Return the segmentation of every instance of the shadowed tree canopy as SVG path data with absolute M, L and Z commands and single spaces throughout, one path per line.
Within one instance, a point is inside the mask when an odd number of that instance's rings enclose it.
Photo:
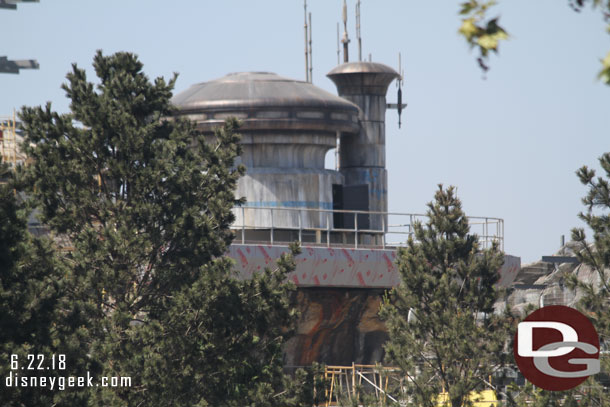
M 581 308 L 593 323 L 599 335 L 601 344 L 607 348 L 610 343 L 610 198 L 610 153 L 605 153 L 598 159 L 603 173 L 598 176 L 595 170 L 584 166 L 577 171 L 577 175 L 582 184 L 588 188 L 587 194 L 582 200 L 586 210 L 580 213 L 579 217 L 588 227 L 592 234 L 593 242 L 588 242 L 584 228 L 576 228 L 572 230 L 572 240 L 578 243 L 578 259 L 591 267 L 596 277 L 593 282 L 580 280 L 573 274 L 568 277 L 567 283 L 571 288 L 581 290 L 584 294 L 579 304 Z M 610 401 L 610 393 L 600 383 L 600 379 L 604 380 L 607 387 L 610 364 L 610 359 L 607 353 L 600 353 L 601 374 L 596 377 L 590 377 L 583 385 L 589 387 L 584 391 L 585 397 L 581 405 L 608 405 Z
M 285 273 L 294 266 L 290 256 L 281 258 L 275 271 L 268 270 L 245 282 L 234 278 L 231 261 L 223 256 L 234 235 L 229 228 L 234 219 L 231 208 L 240 201 L 234 198 L 235 185 L 245 169 L 234 162 L 240 151 L 237 121 L 229 120 L 208 139 L 187 120 L 171 118 L 173 110 L 170 101 L 176 76 L 167 82 L 160 77 L 151 82 L 142 71 L 143 65 L 134 54 L 122 52 L 107 56 L 98 51 L 93 63 L 98 83 L 88 82 L 85 71 L 75 65 L 62 86 L 71 102 L 69 115 L 53 112 L 51 106 L 22 108 L 21 118 L 26 136 L 26 151 L 32 162 L 21 175 L 33 204 L 39 209 L 41 219 L 50 229 L 66 271 L 64 285 L 70 299 L 73 329 L 81 334 L 70 337 L 86 350 L 67 361 L 68 365 L 87 367 L 93 375 L 131 377 L 131 387 L 83 389 L 91 404 L 109 406 L 138 406 L 273 405 L 282 401 L 276 396 L 282 385 L 281 346 L 295 315 L 288 295 L 293 287 L 285 282 Z
M 0 376 L 2 380 L 2 390 L 0 394 L 0 406 L 18 406 L 45 407 L 53 404 L 53 392 L 43 388 L 17 387 L 17 377 L 39 376 L 41 372 L 36 369 L 30 369 L 31 354 L 51 355 L 57 351 L 56 343 L 62 336 L 62 330 L 57 327 L 63 322 L 62 309 L 66 306 L 62 276 L 64 271 L 59 264 L 48 241 L 31 236 L 27 231 L 27 209 L 16 193 L 13 172 L 5 165 L 0 162 L 0 358 L 3 362 L 0 366 Z M 57 379 L 58 371 L 45 370 L 44 375 Z M 73 349 L 68 343 L 63 353 L 70 353 Z M 36 360 L 33 366 L 37 367 L 40 361 Z M 6 382 L 9 377 L 13 378 L 10 383 Z M 43 366 L 48 366 L 49 360 Z
M 503 363 L 503 349 L 508 337 L 507 317 L 494 314 L 494 306 L 498 293 L 494 285 L 499 279 L 499 270 L 503 262 L 503 255 L 494 243 L 490 249 L 480 249 L 478 236 L 469 233 L 468 221 L 453 187 L 445 189 L 439 185 L 434 201 L 428 204 L 427 224 L 415 223 L 414 236 L 409 238 L 406 248 L 399 249 L 397 261 L 402 283 L 392 290 L 382 305 L 381 315 L 387 322 L 390 337 L 386 347 L 388 362 L 398 365 L 409 379 L 406 383 L 407 405 L 436 407 L 441 392 L 447 392 L 449 406 L 454 407 L 467 405 L 470 392 L 487 388 L 489 375 Z

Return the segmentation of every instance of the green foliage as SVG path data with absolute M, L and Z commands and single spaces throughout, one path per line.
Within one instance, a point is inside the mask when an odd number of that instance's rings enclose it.
M 389 362 L 398 365 L 410 380 L 406 384 L 409 405 L 435 407 L 439 395 L 443 390 L 447 392 L 452 407 L 467 405 L 469 392 L 486 388 L 489 376 L 503 361 L 503 350 L 507 337 L 507 319 L 494 313 L 494 303 L 499 295 L 494 285 L 500 277 L 498 273 L 503 261 L 503 255 L 495 244 L 489 250 L 480 250 L 477 235 L 469 234 L 469 225 L 453 186 L 445 189 L 440 185 L 433 202 L 428 204 L 428 220 L 425 226 L 420 223 L 414 224 L 414 237 L 408 240 L 406 248 L 399 250 L 397 261 L 402 283 L 392 290 L 382 305 L 381 312 L 390 333 L 386 349 Z
M 498 17 L 490 18 L 487 15 L 489 8 L 497 4 L 496 0 L 489 0 L 485 2 L 481 2 L 476 0 L 469 0 L 460 4 L 460 9 L 459 14 L 463 16 L 461 25 L 458 31 L 465 39 L 470 46 L 479 50 L 479 55 L 477 61 L 481 69 L 485 72 L 489 69 L 488 63 L 489 51 L 497 53 L 500 42 L 509 38 L 508 34 L 502 27 L 498 25 Z M 600 10 L 604 20 L 608 23 L 606 31 L 610 34 L 610 1 L 606 0 L 569 0 L 568 4 L 574 11 L 579 12 L 589 4 L 592 8 Z M 610 85 L 610 51 L 601 61 L 602 66 L 597 78 L 607 85 Z
M 610 35 L 610 1 L 606 0 L 569 0 L 569 6 L 576 12 L 580 12 L 587 6 L 600 11 L 605 22 L 607 23 L 606 32 Z M 608 52 L 604 58 L 600 60 L 602 66 L 598 74 L 598 79 L 607 85 L 610 85 L 610 52 Z
M 291 255 L 282 257 L 276 270 L 268 270 L 244 282 L 233 275 L 231 260 L 222 257 L 233 237 L 229 227 L 234 219 L 231 209 L 239 201 L 234 198 L 235 185 L 245 169 L 234 162 L 240 151 L 236 120 L 229 120 L 210 138 L 198 132 L 190 121 L 169 118 L 174 110 L 169 102 L 176 76 L 168 82 L 158 77 L 152 84 L 142 71 L 142 64 L 133 54 L 121 52 L 107 57 L 98 52 L 93 63 L 99 84 L 88 82 L 85 71 L 74 65 L 63 87 L 71 101 L 71 114 L 57 114 L 48 106 L 22 109 L 21 116 L 26 136 L 26 151 L 32 161 L 21 176 L 34 205 L 40 209 L 41 219 L 51 230 L 59 247 L 64 245 L 60 263 L 66 270 L 62 283 L 69 299 L 69 321 L 58 328 L 66 330 L 61 346 L 83 351 L 71 353 L 68 365 L 90 370 L 93 376 L 131 377 L 131 387 L 96 387 L 79 392 L 93 405 L 116 406 L 161 405 L 165 406 L 248 405 L 276 405 L 282 397 L 273 397 L 282 388 L 281 345 L 295 318 L 289 295 L 293 287 L 285 282 L 286 273 L 295 267 Z
M 549 391 L 534 387 L 531 383 L 528 382 L 521 388 L 513 384 L 509 387 L 509 397 L 506 403 L 507 407 L 565 407 L 574 407 L 579 406 L 583 407 L 590 405 L 582 402 L 579 405 L 574 397 L 574 392 L 570 391 L 559 392 L 557 391 Z M 510 395 L 516 392 L 516 398 Z
M 600 163 L 605 173 L 605 177 L 595 177 L 596 171 L 585 166 L 578 170 L 577 174 L 581 182 L 589 188 L 587 195 L 582 200 L 588 210 L 579 214 L 579 218 L 584 221 L 593 232 L 593 245 L 587 243 L 584 229 L 576 228 L 572 230 L 572 239 L 579 244 L 580 250 L 578 254 L 579 260 L 593 268 L 599 279 L 599 286 L 572 279 L 571 283 L 586 292 L 582 304 L 587 311 L 603 341 L 610 341 L 610 316 L 607 311 L 610 304 L 610 218 L 608 212 L 610 208 L 610 153 L 606 153 L 600 159 Z M 599 213 L 594 211 L 599 209 Z
M 570 287 L 579 289 L 584 293 L 579 305 L 592 321 L 600 337 L 600 341 L 606 345 L 610 344 L 610 314 L 608 310 L 610 306 L 610 176 L 610 153 L 606 153 L 598 160 L 604 172 L 603 176 L 596 177 L 596 171 L 584 166 L 577 171 L 577 175 L 583 185 L 587 186 L 589 193 L 582 199 L 587 211 L 579 213 L 579 218 L 584 221 L 593 233 L 593 241 L 590 245 L 586 240 L 586 235 L 584 229 L 576 228 L 572 230 L 572 240 L 578 243 L 579 249 L 577 254 L 580 261 L 592 267 L 598 278 L 597 283 L 578 280 L 575 275 L 570 275 L 567 282 Z M 600 359 L 602 372 L 610 372 L 610 361 L 607 355 L 602 355 Z M 606 393 L 600 393 L 601 400 L 606 403 L 610 403 L 610 396 L 606 390 Z M 593 393 L 600 384 L 590 383 L 593 388 Z
M 487 63 L 490 52 L 497 53 L 499 48 L 500 41 L 507 40 L 509 37 L 507 33 L 498 23 L 500 17 L 491 18 L 487 18 L 486 14 L 489 8 L 497 3 L 493 0 L 482 2 L 471 0 L 460 4 L 461 8 L 459 14 L 463 16 L 461 25 L 458 31 L 472 48 L 476 47 L 479 51 L 479 56 L 477 60 L 482 70 L 486 72 L 489 68 Z
M 608 52 L 604 58 L 600 60 L 602 64 L 602 68 L 598 74 L 598 79 L 599 79 L 603 82 L 608 85 L 610 85 L 610 52 Z M 610 33 L 610 23 L 608 26 L 608 30 Z
M 576 12 L 580 12 L 585 6 L 590 5 L 592 8 L 600 10 L 604 19 L 607 24 L 606 31 L 610 35 L 610 1 L 606 0 L 570 0 L 569 3 L 570 7 Z M 610 52 L 608 52 L 604 58 L 600 60 L 602 67 L 598 75 L 598 79 L 605 83 L 606 85 L 610 85 Z
M 283 395 L 283 404 L 287 407 L 293 407 L 306 406 L 308 407 L 325 405 L 326 397 L 326 392 L 328 389 L 328 384 L 324 377 L 324 366 L 315 362 L 310 366 L 298 369 L 295 373 L 294 379 L 287 381 L 286 389 Z
M 66 318 L 64 288 L 61 279 L 63 271 L 56 259 L 48 240 L 33 237 L 27 232 L 26 225 L 27 208 L 17 198 L 13 174 L 6 165 L 0 164 L 0 234 L 0 361 L 0 374 L 3 389 L 0 393 L 0 406 L 48 406 L 53 404 L 54 393 L 47 388 L 32 388 L 16 386 L 17 377 L 37 377 L 42 373 L 36 369 L 39 363 L 38 359 L 31 365 L 32 356 L 28 360 L 28 355 L 42 355 L 49 358 L 44 361 L 43 366 L 49 366 L 51 355 L 57 354 L 57 342 L 64 337 L 65 329 L 58 329 L 58 325 L 64 323 Z M 45 370 L 42 375 L 55 378 L 60 373 L 56 370 Z M 71 405 L 81 405 L 78 397 L 71 397 Z M 6 380 L 11 375 L 14 381 L 8 386 Z M 12 367 L 12 360 L 16 362 L 17 368 Z M 72 349 L 68 345 L 64 350 L 68 352 Z M 17 360 L 13 359 L 11 355 L 17 355 Z
M 578 306 L 591 319 L 600 337 L 600 343 L 610 343 L 610 315 L 608 311 L 610 304 L 610 219 L 609 215 L 610 205 L 610 153 L 605 153 L 599 160 L 604 173 L 604 177 L 596 177 L 596 171 L 584 166 L 576 172 L 580 182 L 588 188 L 588 192 L 582 200 L 587 210 L 579 214 L 579 218 L 585 222 L 593 232 L 593 243 L 588 243 L 584 229 L 576 228 L 572 230 L 572 240 L 578 244 L 577 255 L 580 261 L 592 267 L 599 281 L 593 282 L 581 280 L 574 274 L 566 275 L 566 283 L 568 287 L 579 290 L 584 294 Z M 610 371 L 610 361 L 606 354 L 600 354 L 600 361 L 602 373 L 588 378 L 583 384 L 574 389 L 562 392 L 553 392 L 534 388 L 529 382 L 521 388 L 514 385 L 508 395 L 517 394 L 508 400 L 507 406 L 577 406 L 585 407 L 609 405 L 610 395 L 600 380 L 601 376 L 607 383 L 608 377 L 606 372 Z

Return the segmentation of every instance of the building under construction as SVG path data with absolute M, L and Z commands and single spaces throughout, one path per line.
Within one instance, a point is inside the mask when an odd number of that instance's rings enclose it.
M 246 175 L 239 180 L 236 197 L 246 197 L 246 204 L 235 208 L 235 240 L 229 251 L 241 276 L 246 278 L 266 267 L 271 267 L 292 241 L 300 241 L 304 251 L 297 259 L 297 269 L 289 277 L 297 286 L 301 315 L 296 334 L 286 346 L 286 366 L 305 366 L 317 361 L 333 365 L 371 364 L 383 360 L 383 344 L 387 338 L 385 327 L 377 316 L 381 295 L 400 281 L 394 261 L 396 247 L 407 240 L 414 222 L 423 219 L 424 215 L 388 212 L 388 197 L 385 142 L 385 120 L 387 107 L 404 108 L 399 96 L 398 104 L 387 104 L 386 95 L 389 85 L 396 80 L 403 81 L 400 73 L 385 64 L 362 61 L 361 50 L 357 62 L 348 62 L 347 33 L 343 37 L 344 61 L 327 74 L 337 87 L 337 96 L 311 84 L 311 37 L 308 33 L 306 13 L 306 81 L 291 79 L 268 72 L 241 72 L 193 85 L 172 98 L 180 115 L 195 121 L 201 131 L 210 134 L 230 116 L 240 119 L 243 150 L 241 161 L 247 168 Z M 484 248 L 496 240 L 503 247 L 503 221 L 497 217 L 470 218 L 472 231 L 478 234 Z M 508 286 L 521 266 L 519 258 L 507 255 L 499 285 Z M 325 157 L 334 148 L 336 152 L 337 169 L 325 169 Z
M 402 82 L 401 72 L 381 63 L 363 60 L 360 46 L 357 62 L 349 62 L 347 29 L 343 37 L 343 61 L 327 73 L 338 89 L 336 96 L 311 84 L 311 16 L 306 14 L 306 80 L 289 79 L 270 72 L 241 72 L 193 85 L 173 98 L 179 115 L 193 120 L 201 131 L 210 134 L 229 117 L 240 119 L 243 150 L 240 160 L 248 170 L 238 183 L 235 197 L 246 197 L 246 204 L 235 208 L 235 240 L 228 251 L 241 277 L 246 278 L 273 264 L 294 240 L 301 242 L 304 251 L 297 259 L 297 268 L 289 277 L 298 287 L 298 299 L 301 315 L 296 334 L 286 345 L 286 366 L 306 366 L 318 361 L 333 365 L 371 364 L 382 360 L 387 333 L 377 314 L 382 293 L 400 282 L 395 263 L 396 248 L 407 240 L 415 221 L 424 219 L 424 215 L 388 212 L 385 117 L 388 106 L 403 110 L 400 86 L 397 103 L 389 104 L 385 96 L 392 81 Z M 24 161 L 17 148 L 20 139 L 18 127 L 14 117 L 0 120 L 0 145 L 3 160 L 12 163 Z M 473 231 L 480 237 L 483 248 L 495 241 L 503 247 L 504 225 L 500 218 L 474 217 L 469 219 Z M 519 258 L 507 255 L 501 273 L 500 285 L 507 286 L 513 281 L 520 266 Z M 336 154 L 336 169 L 325 169 L 325 157 L 333 149 Z

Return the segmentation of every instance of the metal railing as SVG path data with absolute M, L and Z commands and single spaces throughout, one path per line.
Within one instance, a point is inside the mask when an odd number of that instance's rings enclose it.
M 414 235 L 414 226 L 416 222 L 426 223 L 428 215 L 407 213 L 366 211 L 316 209 L 281 207 L 260 207 L 238 206 L 233 208 L 236 220 L 231 227 L 236 232 L 236 240 L 243 244 L 251 242 L 268 242 L 272 244 L 296 241 L 308 244 L 328 246 L 379 247 L 383 248 L 404 246 L 410 236 Z M 477 235 L 482 248 L 489 248 L 495 241 L 504 251 L 504 219 L 489 217 L 467 217 L 472 233 Z

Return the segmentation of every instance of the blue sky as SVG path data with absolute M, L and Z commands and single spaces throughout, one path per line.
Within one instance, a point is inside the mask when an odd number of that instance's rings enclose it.
M 499 57 L 493 57 L 486 80 L 474 62 L 476 56 L 456 33 L 459 26 L 458 2 L 436 1 L 362 0 L 363 55 L 372 54 L 373 60 L 396 67 L 398 51 L 402 52 L 405 75 L 404 98 L 409 105 L 403 115 L 403 127 L 398 130 L 396 112 L 388 111 L 386 129 L 390 211 L 423 213 L 438 183 L 456 185 L 468 215 L 500 217 L 505 220 L 506 251 L 528 262 L 557 251 L 562 233 L 568 237 L 571 227 L 583 225 L 577 218 L 585 190 L 573 172 L 584 163 L 597 168 L 597 158 L 610 148 L 610 88 L 595 80 L 600 60 L 610 48 L 610 42 L 600 15 L 587 9 L 578 15 L 568 7 L 568 1 L 538 0 L 503 0 L 495 9 L 512 38 L 501 46 Z M 303 42 L 303 5 L 301 0 L 219 1 L 185 0 L 174 2 L 151 0 L 43 0 L 39 3 L 20 4 L 17 11 L 0 10 L 0 54 L 13 59 L 37 58 L 41 70 L 22 71 L 20 75 L 0 74 L 0 116 L 24 105 L 38 105 L 51 101 L 56 111 L 67 112 L 68 102 L 60 88 L 73 61 L 89 70 L 92 79 L 91 60 L 97 48 L 107 53 L 123 50 L 138 53 L 150 78 L 180 73 L 175 91 L 237 71 L 271 71 L 287 77 L 304 79 Z M 335 88 L 324 75 L 336 65 L 336 26 L 341 14 L 341 0 L 308 0 L 313 17 L 313 42 L 314 84 L 335 93 Z M 354 39 L 354 0 L 349 0 L 348 30 Z M 396 88 L 392 84 L 387 98 L 394 103 Z M 357 55 L 353 41 L 350 55 Z

